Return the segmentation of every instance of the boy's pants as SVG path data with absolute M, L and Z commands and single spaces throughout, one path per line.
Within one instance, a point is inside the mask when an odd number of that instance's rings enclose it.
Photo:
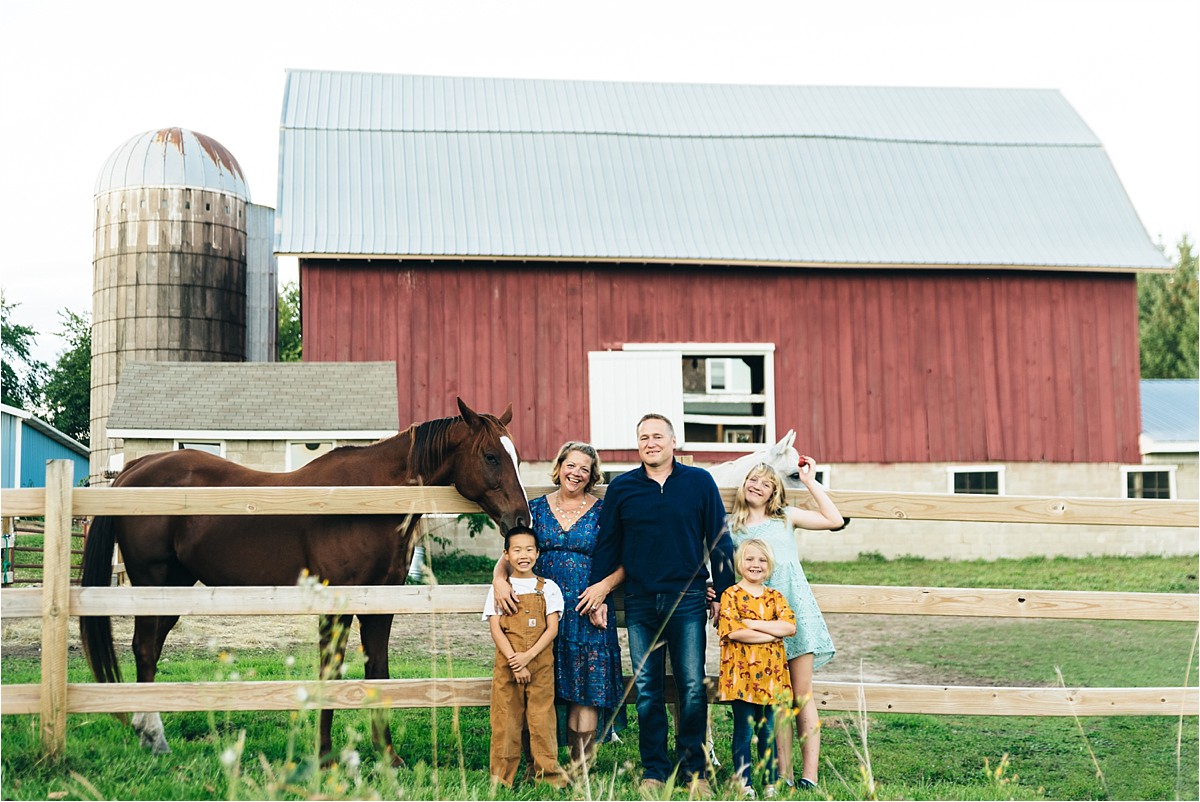
M 528 666 L 532 676 L 528 684 L 517 683 L 507 662 L 497 649 L 494 663 L 490 713 L 492 733 L 490 751 L 490 773 L 494 781 L 511 786 L 515 778 L 521 756 L 522 732 L 527 722 L 535 777 L 558 787 L 567 784 L 567 777 L 557 761 L 557 724 L 554 703 L 555 698 L 553 648 L 549 647 L 542 651 Z M 521 609 L 511 616 L 501 616 L 501 626 L 515 651 L 522 652 L 531 647 L 545 630 L 545 601 L 541 594 L 525 594 L 520 597 Z

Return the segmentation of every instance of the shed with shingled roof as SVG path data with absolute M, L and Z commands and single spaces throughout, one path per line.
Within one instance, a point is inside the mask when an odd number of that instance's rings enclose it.
M 269 471 L 293 470 L 340 445 L 363 445 L 398 433 L 395 363 L 391 362 L 298 363 L 143 362 L 125 364 L 108 422 L 110 436 L 122 438 L 125 462 L 149 453 L 196 447 L 246 466 Z

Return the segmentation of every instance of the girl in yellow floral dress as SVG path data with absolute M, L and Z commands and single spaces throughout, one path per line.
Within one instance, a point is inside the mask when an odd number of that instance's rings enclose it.
M 762 539 L 749 539 L 740 544 L 735 554 L 735 567 L 742 579 L 723 593 L 720 601 L 719 632 L 721 647 L 719 698 L 732 703 L 734 718 L 733 761 L 744 795 L 752 797 L 751 770 L 754 765 L 751 748 L 752 737 L 757 737 L 759 762 L 764 772 L 764 796 L 773 798 L 778 774 L 775 757 L 773 704 L 791 704 L 791 682 L 783 639 L 794 634 L 796 629 L 795 616 L 781 593 L 764 585 L 774 569 L 774 557 L 769 546 Z

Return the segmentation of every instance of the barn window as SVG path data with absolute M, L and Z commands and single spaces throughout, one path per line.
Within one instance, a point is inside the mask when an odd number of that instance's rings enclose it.
M 1120 469 L 1123 475 L 1124 497 L 1132 499 L 1171 499 L 1176 497 L 1175 478 L 1175 466 L 1155 466 L 1151 468 L 1140 466 L 1124 466 Z
M 673 420 L 678 446 L 697 451 L 748 452 L 775 441 L 773 368 L 774 344 L 665 344 L 629 343 L 622 350 L 589 353 L 589 383 L 592 443 L 602 449 L 633 449 L 636 421 L 646 412 L 657 411 Z
M 333 450 L 336 446 L 336 441 L 330 440 L 322 441 L 288 441 L 286 450 L 287 456 L 286 470 L 295 470 L 306 465 L 321 456 Z
M 949 492 L 957 494 L 975 494 L 1004 495 L 1004 466 L 971 466 L 969 467 L 952 467 L 947 469 L 949 477 Z
M 188 449 L 201 451 L 218 456 L 224 456 L 224 445 L 223 441 L 200 441 L 190 440 L 188 441 L 176 441 L 176 450 L 181 450 Z

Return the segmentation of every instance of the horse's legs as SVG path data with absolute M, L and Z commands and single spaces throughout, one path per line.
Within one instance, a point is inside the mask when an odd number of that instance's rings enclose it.
M 365 659 L 365 678 L 370 679 L 389 679 L 388 648 L 393 616 L 389 614 L 379 615 L 359 615 L 360 633 Z M 393 766 L 400 767 L 404 765 L 403 761 L 394 750 L 390 726 L 390 711 L 386 709 L 374 709 L 371 714 L 373 739 L 377 747 L 385 758 L 390 760 Z
M 147 683 L 155 681 L 158 662 L 166 637 L 178 620 L 178 616 L 136 616 L 132 647 L 136 664 L 137 681 Z M 160 713 L 135 713 L 131 722 L 142 747 L 151 749 L 154 754 L 166 754 L 172 752 L 167 742 Z
M 353 617 L 349 615 L 329 616 L 323 614 L 320 618 L 320 679 L 325 680 L 332 680 L 341 678 L 347 640 Z M 333 709 L 322 709 L 320 717 L 320 750 L 319 759 L 327 763 L 333 760 L 331 735 L 333 715 Z

